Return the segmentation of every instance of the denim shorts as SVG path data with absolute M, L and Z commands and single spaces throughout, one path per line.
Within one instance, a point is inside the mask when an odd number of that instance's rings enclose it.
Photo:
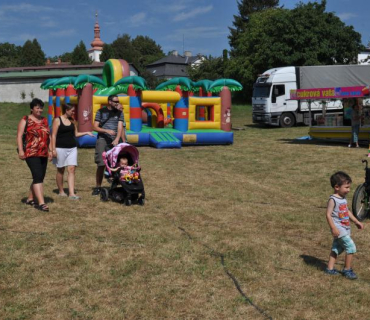
M 335 238 L 332 245 L 332 249 L 331 250 L 338 255 L 339 255 L 344 251 L 348 254 L 352 254 L 356 253 L 356 246 L 354 242 L 350 236 L 348 235 L 340 238 Z

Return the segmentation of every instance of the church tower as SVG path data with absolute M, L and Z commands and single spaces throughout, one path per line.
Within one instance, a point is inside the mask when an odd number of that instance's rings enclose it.
M 94 39 L 91 43 L 91 46 L 92 48 L 88 50 L 88 54 L 90 58 L 91 58 L 93 62 L 100 62 L 100 55 L 101 55 L 104 43 L 100 38 L 100 27 L 98 21 L 98 13 L 96 13 L 95 16 L 96 16 L 96 20 L 94 28 Z

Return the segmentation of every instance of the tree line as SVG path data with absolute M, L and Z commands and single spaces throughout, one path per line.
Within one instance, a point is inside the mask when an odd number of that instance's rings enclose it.
M 154 87 L 157 85 L 156 79 L 151 73 L 146 70 L 147 65 L 166 56 L 160 46 L 154 40 L 147 36 L 139 35 L 133 39 L 127 34 L 118 35 L 111 44 L 104 44 L 101 56 L 99 61 L 104 62 L 111 58 L 124 59 L 130 63 L 133 63 L 140 73 L 147 81 L 149 86 Z M 24 46 L 18 46 L 14 44 L 6 43 L 0 43 L 0 68 L 36 66 L 44 66 L 46 62 L 46 57 L 37 39 L 25 41 Z M 72 52 L 66 52 L 59 56 L 52 57 L 48 57 L 52 63 L 60 59 L 64 62 L 69 62 L 73 65 L 87 65 L 93 63 L 88 55 L 86 47 L 83 41 L 79 43 Z
M 228 38 L 230 46 L 230 51 L 224 50 L 221 56 L 217 57 L 209 56 L 198 66 L 188 68 L 189 77 L 195 81 L 206 79 L 232 78 L 238 80 L 245 88 L 238 96 L 243 100 L 251 98 L 253 84 L 257 75 L 271 68 L 289 66 L 344 64 L 357 63 L 357 53 L 365 48 L 361 43 L 361 35 L 351 26 L 347 26 L 333 12 L 326 12 L 326 0 L 319 2 L 298 3 L 294 9 L 287 9 L 279 5 L 279 0 L 237 0 L 238 12 L 234 17 Z M 157 84 L 155 77 L 145 69 L 147 65 L 165 56 L 161 46 L 149 37 L 140 35 L 133 39 L 127 34 L 121 34 L 111 44 L 104 44 L 100 60 L 103 62 L 111 58 L 125 59 L 128 63 L 133 63 L 152 88 Z M 22 66 L 38 66 L 45 65 L 45 54 L 35 38 L 33 41 L 27 40 L 23 46 L 18 46 L 8 43 L 0 43 L 0 68 Z M 89 64 L 93 61 L 89 59 L 85 44 L 81 41 L 72 52 L 63 53 L 60 58 L 64 61 L 74 64 Z M 60 57 L 50 57 L 51 61 L 55 61 Z
M 319 2 L 298 3 L 294 9 L 287 9 L 279 5 L 279 0 L 237 0 L 239 15 L 234 15 L 233 26 L 229 28 L 230 33 L 228 37 L 231 50 L 228 55 L 224 53 L 222 57 L 210 58 L 198 67 L 189 69 L 189 76 L 194 80 L 199 80 L 207 77 L 211 79 L 220 78 L 234 78 L 244 85 L 244 90 L 238 95 L 243 101 L 250 100 L 254 83 L 258 75 L 271 68 L 290 66 L 349 64 L 357 63 L 358 53 L 365 48 L 361 42 L 361 35 L 351 26 L 346 25 L 332 12 L 326 12 L 326 0 Z
M 7 42 L 5 43 L 0 43 L 0 68 L 21 67 L 27 67 L 44 66 L 46 63 L 46 56 L 37 39 L 27 40 L 22 47 Z M 61 56 L 49 57 L 47 58 L 52 62 L 56 62 L 59 58 L 65 62 L 70 62 L 73 64 L 91 64 L 92 62 L 88 56 L 84 43 L 81 41 L 71 53 L 67 52 L 62 54 Z

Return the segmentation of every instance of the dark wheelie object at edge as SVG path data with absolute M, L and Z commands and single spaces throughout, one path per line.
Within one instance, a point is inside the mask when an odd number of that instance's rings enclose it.
M 358 220 L 362 221 L 369 216 L 369 211 L 370 183 L 370 168 L 368 168 L 368 161 L 366 160 L 362 160 L 362 163 L 366 163 L 365 168 L 365 182 L 357 187 L 354 194 L 352 202 L 352 209 L 353 213 Z

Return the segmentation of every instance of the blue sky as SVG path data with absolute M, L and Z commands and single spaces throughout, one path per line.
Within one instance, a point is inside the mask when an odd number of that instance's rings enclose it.
M 116 39 L 118 34 L 128 33 L 132 38 L 138 35 L 147 35 L 156 41 L 166 53 L 172 50 L 178 50 L 181 54 L 185 48 L 194 54 L 201 53 L 206 55 L 221 56 L 223 48 L 229 49 L 227 37 L 229 33 L 228 27 L 232 25 L 233 15 L 238 13 L 236 0 L 130 0 L 119 1 L 107 0 L 68 0 L 56 1 L 36 0 L 30 1 L 0 0 L 0 42 L 8 42 L 22 45 L 28 39 L 37 38 L 47 56 L 53 56 L 72 51 L 82 39 L 88 49 L 93 38 L 93 29 L 95 21 L 95 14 L 97 10 L 101 31 L 101 39 L 105 42 L 110 43 Z M 327 0 L 327 11 L 335 12 L 347 25 L 353 25 L 356 31 L 361 32 L 363 44 L 367 44 L 370 40 L 370 0 Z M 299 2 L 295 0 L 280 0 L 280 4 L 292 9 Z

